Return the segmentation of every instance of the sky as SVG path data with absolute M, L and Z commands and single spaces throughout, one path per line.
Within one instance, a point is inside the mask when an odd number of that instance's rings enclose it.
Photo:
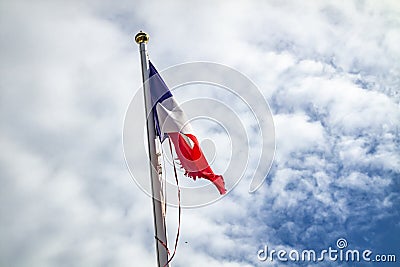
M 326 249 L 335 246 L 338 238 L 346 238 L 349 249 L 370 250 L 375 254 L 395 254 L 400 261 L 400 140 L 399 136 L 400 108 L 400 4 L 396 1 L 162 1 L 23 1 L 0 0 L 0 144 L 0 266 L 20 267 L 75 266 L 156 266 L 151 199 L 134 182 L 125 163 L 122 139 L 125 114 L 130 102 L 141 86 L 140 59 L 134 36 L 141 29 L 150 34 L 149 55 L 159 70 L 187 62 L 207 61 L 225 65 L 238 71 L 254 82 L 268 103 L 273 116 L 276 148 L 272 167 L 260 189 L 252 194 L 247 193 L 251 177 L 246 177 L 223 198 L 209 205 L 183 210 L 180 241 L 172 266 L 282 266 L 277 260 L 260 262 L 256 253 L 266 245 L 272 249 Z M 177 226 L 176 208 L 168 207 L 168 232 L 172 246 Z M 324 261 L 320 266 L 397 266 L 389 263 L 353 263 Z M 244 122 L 248 123 L 245 111 L 231 103 Z M 286 262 L 286 266 L 315 266 L 308 262 Z M 197 129 L 201 137 L 215 136 L 205 130 Z M 252 140 L 248 149 L 257 149 L 257 140 Z M 146 166 L 146 159 L 138 157 L 141 165 Z M 183 92 L 178 100 L 187 98 Z

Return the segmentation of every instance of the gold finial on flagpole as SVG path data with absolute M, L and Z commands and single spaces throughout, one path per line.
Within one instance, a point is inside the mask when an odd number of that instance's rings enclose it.
M 144 43 L 142 42 L 147 43 L 148 43 L 149 39 L 149 35 L 147 33 L 140 31 L 141 32 L 137 33 L 135 37 L 135 41 L 139 44 Z

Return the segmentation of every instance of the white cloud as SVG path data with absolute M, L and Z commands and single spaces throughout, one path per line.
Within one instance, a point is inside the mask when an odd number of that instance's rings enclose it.
M 317 244 L 316 235 L 326 244 L 334 241 L 337 235 L 373 227 L 368 213 L 377 214 L 376 219 L 389 217 L 398 202 L 399 196 L 392 184 L 400 170 L 400 161 L 398 145 L 400 52 L 397 44 L 400 36 L 398 19 L 400 11 L 397 1 L 319 2 L 220 2 L 209 5 L 198 1 L 187 3 L 176 1 L 157 3 L 153 1 L 121 1 L 115 3 L 100 1 L 65 2 L 61 1 L 1 1 L 0 6 L 0 67 L 1 165 L 0 224 L 2 239 L 0 243 L 0 266 L 96 266 L 100 265 L 129 266 L 138 261 L 141 266 L 154 266 L 154 241 L 150 200 L 135 186 L 126 170 L 122 153 L 121 136 L 123 115 L 131 97 L 140 84 L 139 58 L 133 36 L 141 28 L 151 34 L 150 55 L 160 68 L 192 60 L 216 61 L 237 68 L 255 81 L 271 104 L 276 115 L 277 159 L 266 184 L 253 195 L 247 195 L 247 184 L 241 183 L 231 194 L 212 206 L 183 212 L 182 237 L 175 262 L 175 266 L 257 266 L 256 253 L 262 242 L 291 247 Z M 176 210 L 171 208 L 169 214 L 170 236 L 174 235 Z
M 380 190 L 390 184 L 390 180 L 375 176 L 371 177 L 365 174 L 357 172 L 352 172 L 351 174 L 346 177 L 340 177 L 337 182 L 340 186 L 349 188 L 353 188 L 360 189 L 368 191 L 372 188 L 374 188 L 374 190 Z
M 303 114 L 279 114 L 274 117 L 274 121 L 276 129 L 277 143 L 277 158 L 278 162 L 285 160 L 290 160 L 291 153 L 304 153 L 304 152 L 317 150 L 323 148 L 325 140 L 324 139 L 324 130 L 320 123 L 321 122 L 314 122 L 310 121 L 310 118 Z

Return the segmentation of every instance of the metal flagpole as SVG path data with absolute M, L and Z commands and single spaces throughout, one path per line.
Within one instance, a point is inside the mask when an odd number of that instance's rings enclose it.
M 161 184 L 161 174 L 159 170 L 161 165 L 159 161 L 160 152 L 156 150 L 156 142 L 157 142 L 155 130 L 155 125 L 152 108 L 149 81 L 148 83 L 149 75 L 149 65 L 146 45 L 149 39 L 149 35 L 141 31 L 135 36 L 135 41 L 139 44 L 142 72 L 145 107 L 147 127 L 148 147 L 150 163 L 150 170 L 152 194 L 154 225 L 155 230 L 157 259 L 158 267 L 169 267 L 170 265 L 166 265 L 168 258 L 166 230 L 166 227 L 163 209 L 163 204 L 161 201 L 163 198 L 163 194 Z

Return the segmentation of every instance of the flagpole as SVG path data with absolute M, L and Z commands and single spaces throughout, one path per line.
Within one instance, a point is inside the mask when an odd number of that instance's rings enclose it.
M 141 60 L 142 73 L 144 96 L 146 120 L 147 128 L 148 146 L 150 165 L 150 172 L 152 195 L 153 210 L 156 248 L 158 267 L 169 267 L 170 265 L 166 265 L 168 258 L 168 252 L 166 247 L 167 243 L 165 219 L 163 209 L 163 204 L 161 201 L 163 198 L 163 194 L 161 184 L 161 176 L 159 170 L 160 166 L 159 158 L 160 152 L 157 153 L 156 146 L 156 141 L 155 125 L 152 108 L 150 90 L 148 79 L 149 79 L 149 64 L 146 45 L 149 39 L 149 35 L 141 31 L 135 36 L 135 41 L 139 44 L 139 48 Z

